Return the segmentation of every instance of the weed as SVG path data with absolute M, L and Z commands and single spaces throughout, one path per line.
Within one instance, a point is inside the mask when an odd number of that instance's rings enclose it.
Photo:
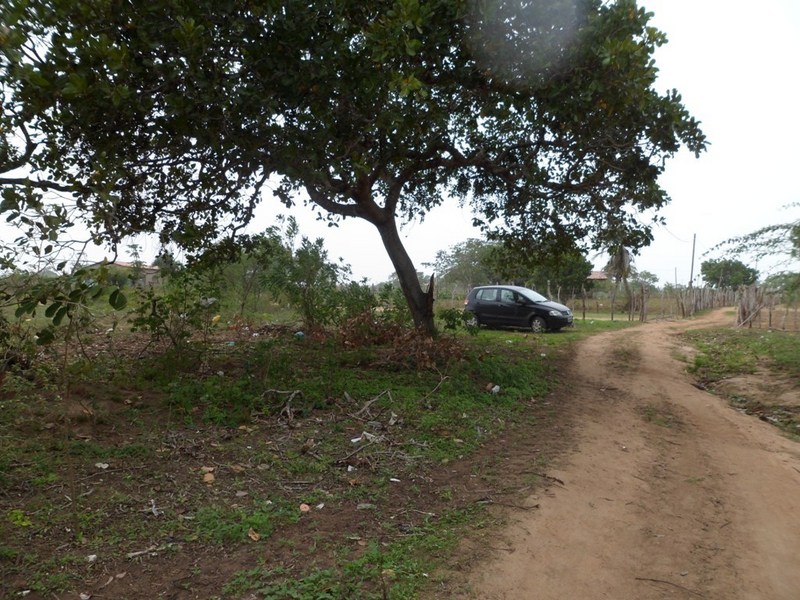
M 677 422 L 675 415 L 670 411 L 668 406 L 658 406 L 651 404 L 640 407 L 640 409 L 643 419 L 648 422 L 662 427 L 669 428 L 673 427 Z
M 248 537 L 256 535 L 260 538 L 266 538 L 274 532 L 276 525 L 283 525 L 299 520 L 299 514 L 285 506 L 278 505 L 268 500 L 255 500 L 251 509 L 214 506 L 201 507 L 195 514 L 194 524 L 198 536 L 213 543 L 222 544 L 246 541 Z
M 25 528 L 29 527 L 33 524 L 30 518 L 26 515 L 24 511 L 20 509 L 13 509 L 8 512 L 7 518 L 9 522 L 13 525 L 17 527 L 21 527 Z
M 252 391 L 251 383 L 245 379 L 231 380 L 223 376 L 213 376 L 205 379 L 183 379 L 173 382 L 169 387 L 168 397 L 167 401 L 170 407 L 189 419 L 199 410 L 204 422 L 212 424 L 232 427 L 248 422 L 254 409 L 258 406 L 260 397 Z
M 701 353 L 695 359 L 689 370 L 705 382 L 712 382 L 738 374 L 753 373 L 762 361 L 766 360 L 779 370 L 800 378 L 800 361 L 796 360 L 800 352 L 800 337 L 790 332 L 746 330 L 727 330 L 716 329 L 691 332 L 684 335 L 690 342 L 697 346 Z
M 438 563 L 446 558 L 455 546 L 464 527 L 479 528 L 483 526 L 482 510 L 476 509 L 446 512 L 435 520 L 428 520 L 416 527 L 413 534 L 401 537 L 390 543 L 378 544 L 372 542 L 358 558 L 347 560 L 348 551 L 334 553 L 338 558 L 338 566 L 331 568 L 318 570 L 304 577 L 299 577 L 283 568 L 267 569 L 262 567 L 238 573 L 225 587 L 224 593 L 239 597 L 253 590 L 266 599 L 292 598 L 302 600 L 361 598 L 366 600 L 383 598 L 404 599 L 414 598 L 427 581 L 428 574 Z M 386 528 L 395 529 L 397 524 L 393 523 Z
M 638 364 L 641 358 L 637 347 L 630 345 L 621 346 L 617 345 L 610 349 L 610 362 L 615 367 L 623 369 L 630 369 L 634 367 Z

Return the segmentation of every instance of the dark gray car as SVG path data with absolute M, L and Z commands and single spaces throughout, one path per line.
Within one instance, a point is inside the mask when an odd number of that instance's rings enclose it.
M 559 303 L 550 300 L 533 290 L 518 286 L 495 285 L 472 288 L 465 302 L 465 309 L 473 325 L 483 325 L 497 327 L 527 328 L 534 332 L 555 331 L 573 324 L 573 314 L 569 308 Z

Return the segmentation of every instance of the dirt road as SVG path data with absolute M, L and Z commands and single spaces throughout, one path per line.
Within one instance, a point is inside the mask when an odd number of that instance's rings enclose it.
M 732 321 L 722 310 L 695 322 L 662 322 L 594 337 L 581 344 L 571 379 L 579 433 L 576 451 L 548 473 L 564 483 L 528 501 L 539 509 L 516 514 L 491 558 L 471 574 L 471 596 L 482 600 L 707 599 L 799 600 L 800 596 L 800 444 L 789 440 L 769 425 L 732 409 L 722 400 L 693 386 L 678 356 L 688 354 L 673 334 L 687 328 Z

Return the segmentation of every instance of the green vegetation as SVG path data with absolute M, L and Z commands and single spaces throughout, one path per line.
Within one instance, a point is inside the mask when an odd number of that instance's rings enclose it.
M 375 227 L 393 264 L 415 325 L 432 335 L 435 315 L 399 232 L 402 223 L 422 217 L 447 199 L 470 202 L 484 231 L 546 256 L 570 253 L 578 242 L 596 250 L 617 243 L 636 250 L 650 242 L 651 218 L 639 220 L 639 213 L 660 210 L 669 199 L 658 182 L 667 160 L 683 147 L 697 155 L 705 149 L 705 138 L 676 91 L 660 92 L 653 55 L 667 37 L 650 24 L 652 15 L 632 0 L 482 4 L 451 0 L 358 3 L 256 2 L 248 10 L 214 0 L 156 0 L 143 12 L 139 6 L 90 0 L 6 0 L 1 10 L 0 70 L 4 100 L 0 118 L 0 215 L 22 229 L 21 243 L 29 260 L 57 255 L 66 229 L 77 221 L 111 251 L 132 234 L 151 233 L 198 256 L 220 243 L 224 252 L 254 216 L 257 204 L 271 192 L 288 208 L 305 200 L 331 221 L 357 217 Z M 20 262 L 18 247 L 3 245 L 5 264 Z M 63 204 L 42 202 L 42 195 L 55 189 L 67 197 Z
M 766 371 L 770 373 L 766 384 L 762 384 L 762 389 L 750 389 L 723 392 L 733 406 L 773 424 L 792 435 L 800 435 L 800 405 L 778 402 L 770 385 L 774 385 L 777 377 L 793 382 L 800 380 L 800 336 L 795 332 L 755 330 L 751 329 L 717 329 L 690 332 L 683 336 L 700 351 L 688 369 L 706 387 L 714 391 L 729 378 Z
M 745 373 L 754 373 L 759 366 L 765 365 L 796 378 L 800 378 L 800 337 L 795 333 L 789 332 L 746 329 L 721 329 L 690 332 L 685 334 L 686 339 L 696 345 L 701 352 L 695 359 L 690 371 L 704 383 L 713 383 L 732 376 Z
M 281 325 L 202 329 L 176 347 L 165 339 L 158 350 L 148 335 L 118 329 L 108 334 L 81 333 L 86 353 L 58 342 L 30 368 L 15 366 L 5 371 L 0 394 L 0 481 L 7 495 L 0 499 L 0 590 L 7 596 L 28 588 L 44 595 L 69 593 L 86 584 L 99 564 L 111 572 L 135 571 L 139 562 L 177 560 L 252 547 L 259 550 L 227 579 L 226 589 L 254 592 L 267 597 L 412 598 L 429 583 L 429 575 L 451 555 L 458 537 L 487 518 L 480 505 L 462 500 L 463 484 L 448 482 L 430 488 L 430 473 L 465 469 L 463 477 L 495 478 L 492 459 L 474 473 L 467 457 L 490 451 L 498 438 L 521 426 L 532 432 L 553 410 L 538 401 L 552 391 L 560 361 L 572 342 L 592 333 L 626 325 L 599 320 L 554 335 L 535 336 L 526 332 L 482 330 L 473 336 L 459 330 L 431 338 L 399 325 L 389 305 L 362 330 L 350 320 L 341 326 L 298 337 L 295 327 Z M 257 556 L 282 556 L 259 565 Z M 302 532 L 314 529 L 313 542 Z
M 752 285 L 757 281 L 758 273 L 756 269 L 749 267 L 739 260 L 735 259 L 712 259 L 704 261 L 701 265 L 701 271 L 702 277 L 706 284 L 712 287 L 723 288 L 736 288 L 743 285 Z

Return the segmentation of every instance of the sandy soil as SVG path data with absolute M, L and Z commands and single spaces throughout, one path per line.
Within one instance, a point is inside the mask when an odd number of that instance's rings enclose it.
M 800 598 L 800 444 L 784 437 L 772 426 L 731 409 L 724 401 L 693 386 L 679 357 L 688 353 L 673 335 L 689 327 L 732 324 L 730 315 L 720 311 L 693 322 L 655 322 L 638 328 L 592 337 L 579 347 L 571 384 L 578 431 L 577 448 L 548 473 L 562 482 L 527 500 L 538 510 L 514 512 L 510 524 L 488 559 L 470 574 L 470 597 L 487 600 L 678 599 L 732 599 L 795 600 Z

